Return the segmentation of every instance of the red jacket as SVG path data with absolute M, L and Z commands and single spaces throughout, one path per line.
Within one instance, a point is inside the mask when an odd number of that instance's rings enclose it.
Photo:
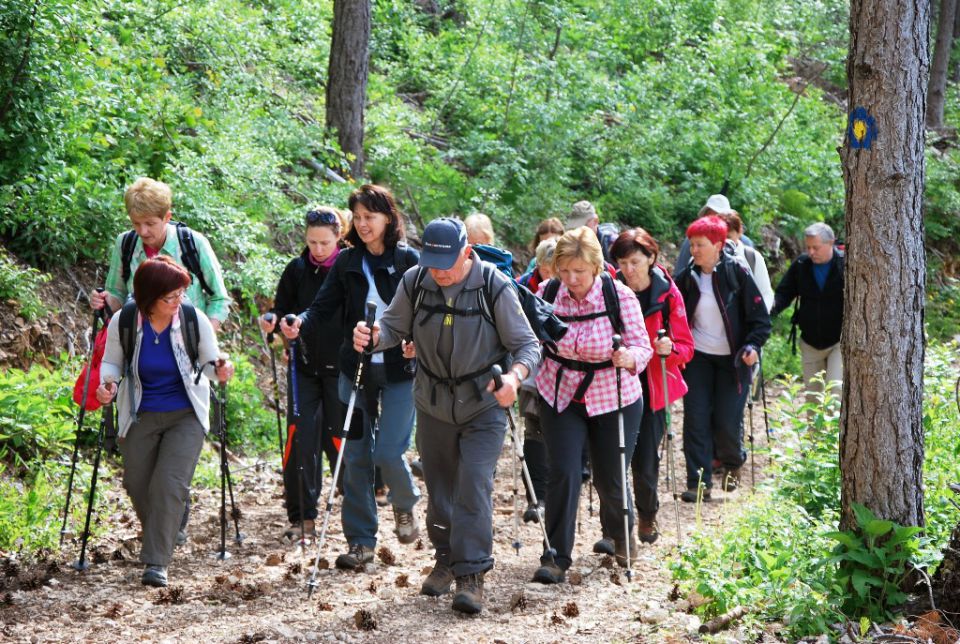
M 666 328 L 674 346 L 670 355 L 666 357 L 668 394 L 670 404 L 684 396 L 688 389 L 680 371 L 692 358 L 694 353 L 694 341 L 688 323 L 683 299 L 677 287 L 666 270 L 657 264 L 651 272 L 651 300 L 654 304 L 644 311 L 644 319 L 651 345 L 656 341 L 660 328 Z M 652 411 L 664 409 L 663 375 L 660 356 L 654 353 L 645 370 L 650 397 L 649 404 Z M 665 308 L 669 310 L 668 325 L 663 324 L 663 313 Z M 623 281 L 623 277 L 618 272 L 618 278 Z

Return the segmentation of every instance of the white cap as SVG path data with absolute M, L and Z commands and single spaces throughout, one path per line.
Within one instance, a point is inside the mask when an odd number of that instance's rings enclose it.
M 721 194 L 716 194 L 709 197 L 709 198 L 701 210 L 703 212 L 708 209 L 718 214 L 729 214 L 735 212 L 731 207 L 728 198 Z

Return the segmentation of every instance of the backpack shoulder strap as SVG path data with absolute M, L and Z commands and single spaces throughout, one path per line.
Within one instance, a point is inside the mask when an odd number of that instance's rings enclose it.
M 754 248 L 744 245 L 744 254 L 750 268 L 751 272 L 755 274 L 756 270 L 757 258 L 757 252 Z
M 131 230 L 124 233 L 121 242 L 122 279 L 125 285 L 128 283 L 131 275 L 131 268 L 132 258 L 137 238 L 136 230 Z
M 560 280 L 557 278 L 551 278 L 546 284 L 543 294 L 542 299 L 550 303 L 554 302 L 558 293 L 560 285 Z
M 196 276 L 203 291 L 209 295 L 213 295 L 213 290 L 206 281 L 201 268 L 200 259 L 193 231 L 187 226 L 181 222 L 176 222 L 175 226 L 181 254 L 181 261 L 186 269 L 192 274 Z
M 129 299 L 123 305 L 119 313 L 118 328 L 120 344 L 123 351 L 124 361 L 124 374 L 129 372 L 135 349 L 137 332 L 136 326 L 137 314 L 138 311 L 135 300 Z
M 624 326 L 621 315 L 619 297 L 614 280 L 608 273 L 604 271 L 600 275 L 602 291 L 606 313 L 610 321 L 615 333 L 622 334 L 624 330 Z
M 495 305 L 496 301 L 502 293 L 504 289 L 513 284 L 512 280 L 505 281 L 498 289 L 495 283 L 495 274 L 501 271 L 496 265 L 489 263 L 481 263 L 481 271 L 484 278 L 484 286 L 480 289 L 481 293 L 478 294 L 478 302 L 481 313 L 486 320 L 494 326 L 496 326 L 495 315 Z
M 427 269 L 422 266 L 418 268 L 410 295 L 410 300 L 412 305 L 413 315 L 412 317 L 415 318 L 421 306 L 424 294 L 424 289 L 422 288 L 422 284 L 427 275 Z
M 183 329 L 183 336 L 187 352 L 194 370 L 197 370 L 199 358 L 199 327 L 197 311 L 194 305 L 188 302 L 182 302 L 180 309 L 181 328 Z
M 403 239 L 397 242 L 394 251 L 394 270 L 401 276 L 414 264 L 409 261 L 409 246 Z

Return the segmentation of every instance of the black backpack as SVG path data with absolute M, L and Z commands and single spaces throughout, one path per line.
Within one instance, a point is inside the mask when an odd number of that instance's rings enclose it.
M 620 303 L 613 277 L 605 270 L 599 274 L 605 307 L 605 311 L 579 316 L 557 316 L 564 322 L 584 321 L 603 317 L 608 317 L 615 333 L 623 335 L 624 325 L 621 315 Z M 553 278 L 544 286 L 543 299 L 551 305 L 554 301 L 560 288 L 560 279 Z
M 137 330 L 136 331 L 137 309 L 136 303 L 131 297 L 123 306 L 119 313 L 118 328 L 120 344 L 123 350 L 125 367 L 123 373 L 129 373 L 135 349 Z M 199 371 L 199 326 L 196 308 L 190 302 L 180 302 L 180 317 L 186 349 L 194 371 Z
M 205 279 L 202 272 L 199 254 L 193 232 L 190 228 L 181 222 L 172 222 L 175 226 L 176 232 L 180 248 L 181 261 L 183 265 L 190 273 L 196 277 L 203 291 L 212 296 L 214 292 Z M 122 239 L 121 244 L 122 277 L 124 284 L 127 284 L 131 275 L 131 262 L 137 238 L 136 231 L 132 230 L 125 233 Z

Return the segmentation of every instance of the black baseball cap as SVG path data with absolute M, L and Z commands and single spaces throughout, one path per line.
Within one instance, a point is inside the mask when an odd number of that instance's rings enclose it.
M 454 218 L 442 217 L 432 221 L 425 227 L 422 237 L 423 246 L 420 256 L 419 264 L 424 267 L 442 270 L 449 270 L 455 263 L 467 242 L 466 229 L 461 221 Z

